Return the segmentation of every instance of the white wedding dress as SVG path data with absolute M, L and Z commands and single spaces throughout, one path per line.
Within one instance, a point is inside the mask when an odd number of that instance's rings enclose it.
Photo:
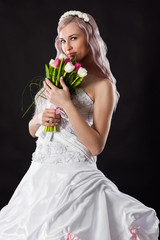
M 155 212 L 152 208 L 147 207 L 137 200 L 130 196 L 119 191 L 117 187 L 98 169 L 96 163 L 97 157 L 91 155 L 87 148 L 78 139 L 65 113 L 60 109 L 61 119 L 60 126 L 56 133 L 44 132 L 44 126 L 41 126 L 36 133 L 38 138 L 36 150 L 33 154 L 31 165 L 20 183 L 14 193 L 8 204 L 0 211 L 0 240 L 98 240 L 158 240 L 158 226 L 159 222 Z M 75 93 L 72 96 L 73 103 L 76 105 L 79 112 L 91 127 L 93 123 L 93 109 L 94 103 L 82 88 L 77 88 Z M 47 107 L 47 100 L 40 97 L 37 102 L 37 111 L 40 111 Z

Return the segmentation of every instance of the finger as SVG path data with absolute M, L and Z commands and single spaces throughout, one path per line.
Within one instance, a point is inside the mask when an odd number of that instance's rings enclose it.
M 46 121 L 42 121 L 42 125 L 47 126 L 52 126 L 57 125 L 60 120 L 60 119 L 47 118 Z
M 44 124 L 44 126 L 49 126 L 50 127 L 55 125 L 55 123 L 51 123 L 53 124 L 47 122 L 47 123 Z
M 49 117 L 47 121 L 45 121 L 45 125 L 48 124 L 46 125 L 50 125 L 54 123 L 55 123 L 54 119 L 50 118 Z
M 53 119 L 52 117 L 52 121 L 51 121 L 51 117 L 50 119 L 50 117 L 46 117 L 42 119 L 42 122 L 45 123 L 49 123 L 50 121 L 52 122 L 53 122 L 54 122 L 54 117 Z
M 56 109 L 50 108 L 46 108 L 45 111 L 46 113 L 51 114 L 56 114 Z
M 44 83 L 43 81 L 44 87 L 47 92 L 48 94 L 51 89 L 48 84 L 44 81 Z
M 68 88 L 65 83 L 62 76 L 61 78 L 60 76 L 60 82 L 62 86 L 63 89 L 66 90 Z
M 44 116 L 46 117 L 50 117 L 59 118 L 57 119 L 61 118 L 61 115 L 58 113 L 57 115 L 56 109 L 45 109 L 45 111 Z
M 54 86 L 54 85 L 51 81 L 46 78 L 45 80 L 45 84 L 51 89 L 56 89 L 58 87 Z
M 43 113 L 43 117 L 55 117 L 56 115 L 56 113 L 54 112 L 46 111 Z
M 49 118 L 49 122 L 56 123 L 57 123 L 61 120 L 58 118 Z
M 50 119 L 52 118 L 53 120 L 56 116 L 56 114 L 50 114 L 46 117 Z
M 56 114 L 56 117 L 54 118 L 59 119 L 61 118 L 61 115 L 60 114 Z
M 55 123 L 51 123 L 53 124 L 49 124 L 49 127 L 52 127 L 56 125 Z
M 49 121 L 48 123 L 45 123 L 49 126 L 53 126 L 58 124 L 58 121 L 54 121 L 54 122 Z

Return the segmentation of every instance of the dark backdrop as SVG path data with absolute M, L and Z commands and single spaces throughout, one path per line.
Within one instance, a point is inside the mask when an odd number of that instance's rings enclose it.
M 103 152 L 98 157 L 98 166 L 101 171 L 118 186 L 120 190 L 138 199 L 148 206 L 155 208 L 158 215 L 160 209 L 158 199 L 157 185 L 159 172 L 158 159 L 159 150 L 158 141 L 159 137 L 158 132 L 159 123 L 158 114 L 158 75 L 157 71 L 158 67 L 158 41 L 156 36 L 158 16 L 157 10 L 158 6 L 155 1 L 144 1 L 140 0 L 130 1 L 69 1 L 33 1 L 29 0 L 25 1 L 16 1 L 0 0 L 0 22 L 1 26 L 0 37 L 1 69 L 0 74 L 1 78 L 0 107 L 1 116 L 0 133 L 1 144 L 0 145 L 0 207 L 3 207 L 9 200 L 18 184 L 30 165 L 32 152 L 35 150 L 35 140 L 28 134 L 28 123 L 33 113 L 33 108 L 22 120 L 21 105 L 21 95 L 23 90 L 26 85 L 33 77 L 44 74 L 44 64 L 49 62 L 50 59 L 55 57 L 54 41 L 56 34 L 57 22 L 62 13 L 68 10 L 79 10 L 90 13 L 95 19 L 99 27 L 101 35 L 108 47 L 108 58 L 110 62 L 112 72 L 117 80 L 117 87 L 121 96 L 117 109 L 113 116 L 112 125 L 106 146 Z M 26 108 L 31 102 L 29 93 L 24 98 Z

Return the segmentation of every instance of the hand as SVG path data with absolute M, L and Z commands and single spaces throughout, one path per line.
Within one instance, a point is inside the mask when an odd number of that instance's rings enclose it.
M 61 117 L 60 114 L 56 114 L 56 109 L 45 109 L 44 111 L 38 114 L 39 123 L 42 125 L 47 126 L 53 126 L 57 124 L 60 120 Z
M 67 103 L 71 101 L 70 93 L 68 88 L 64 82 L 63 78 L 61 76 L 60 80 L 61 86 L 62 84 L 62 89 L 58 88 L 53 84 L 52 83 L 51 81 L 46 78 L 44 82 L 44 87 L 46 91 L 46 95 L 48 100 L 52 103 L 61 108 L 64 109 L 64 107 Z

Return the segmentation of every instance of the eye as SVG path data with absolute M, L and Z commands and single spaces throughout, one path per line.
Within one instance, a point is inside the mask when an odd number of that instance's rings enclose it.
M 76 40 L 78 38 L 76 37 L 71 37 L 71 40 Z
M 59 40 L 62 42 L 60 43 L 65 43 L 65 40 L 63 39 Z

